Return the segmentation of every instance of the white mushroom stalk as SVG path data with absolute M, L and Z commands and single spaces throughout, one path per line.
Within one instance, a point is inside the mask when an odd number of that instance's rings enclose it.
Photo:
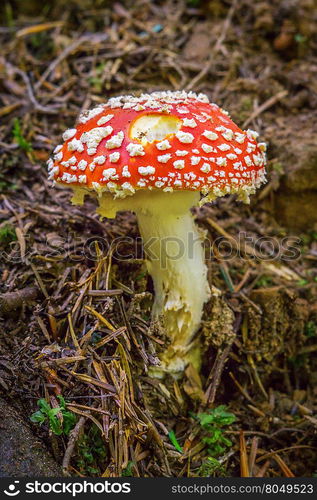
M 130 210 L 136 213 L 140 232 L 142 237 L 146 256 L 147 269 L 153 280 L 155 293 L 155 299 L 152 313 L 154 319 L 161 319 L 169 344 L 161 357 L 161 365 L 152 368 L 151 373 L 159 377 L 167 373 L 176 375 L 183 372 L 188 363 L 192 363 L 198 368 L 200 361 L 199 349 L 195 349 L 194 336 L 200 326 L 204 303 L 208 300 L 210 293 L 207 277 L 207 269 L 205 263 L 203 244 L 204 233 L 196 225 L 190 209 L 199 202 L 199 193 L 189 191 L 166 193 L 157 190 L 150 193 L 142 191 L 137 192 L 133 197 L 114 200 L 107 195 L 102 196 L 98 212 L 105 217 L 113 216 L 113 211 Z

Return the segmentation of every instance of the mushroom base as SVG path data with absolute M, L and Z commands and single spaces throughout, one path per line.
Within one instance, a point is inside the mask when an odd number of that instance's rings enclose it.
M 100 199 L 100 207 L 98 211 L 102 216 L 113 217 L 117 211 L 130 210 L 136 213 L 146 255 L 146 260 L 148 271 L 153 280 L 155 292 L 155 299 L 153 307 L 153 318 L 162 320 L 165 328 L 166 334 L 170 341 L 160 358 L 161 364 L 151 368 L 152 375 L 162 378 L 166 372 L 176 376 L 182 373 L 189 362 L 199 367 L 200 361 L 200 352 L 198 343 L 194 341 L 194 337 L 200 325 L 204 302 L 208 300 L 210 293 L 207 277 L 207 269 L 204 261 L 203 238 L 204 234 L 195 224 L 190 208 L 199 203 L 199 193 L 188 191 L 168 193 L 157 191 L 147 192 L 140 190 L 132 197 L 121 199 L 115 199 L 104 193 Z

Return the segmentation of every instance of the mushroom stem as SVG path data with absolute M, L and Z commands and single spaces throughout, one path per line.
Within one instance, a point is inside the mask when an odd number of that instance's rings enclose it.
M 170 344 L 161 356 L 161 365 L 151 368 L 151 374 L 161 378 L 167 372 L 176 375 L 181 373 L 189 362 L 197 366 L 200 364 L 200 355 L 198 346 L 192 341 L 200 323 L 204 304 L 209 297 L 210 291 L 207 279 L 207 269 L 204 261 L 203 238 L 203 231 L 196 226 L 190 209 L 193 205 L 197 205 L 199 200 L 199 193 L 191 191 L 178 191 L 171 193 L 156 191 L 149 192 L 139 191 L 132 197 L 112 201 L 118 210 L 132 210 L 136 213 L 146 255 L 147 268 L 153 280 L 155 292 L 155 299 L 153 309 L 153 318 L 162 318 L 167 336 L 170 340 Z M 106 200 L 102 205 L 109 210 L 109 204 Z M 100 214 L 110 216 L 101 209 Z
M 199 364 L 200 360 L 199 352 L 193 348 L 192 342 L 201 320 L 203 305 L 209 296 L 209 288 L 207 280 L 207 270 L 204 260 L 204 253 L 202 243 L 202 233 L 196 226 L 190 210 L 191 206 L 198 204 L 200 194 L 189 192 L 171 194 L 167 198 L 166 193 L 159 193 L 148 206 L 146 210 L 137 211 L 137 215 L 140 231 L 144 244 L 147 257 L 147 269 L 153 280 L 155 292 L 155 299 L 152 313 L 154 318 L 163 317 L 167 335 L 171 343 L 161 357 L 161 365 L 151 371 L 158 376 L 166 372 L 178 373 L 183 371 L 188 362 Z

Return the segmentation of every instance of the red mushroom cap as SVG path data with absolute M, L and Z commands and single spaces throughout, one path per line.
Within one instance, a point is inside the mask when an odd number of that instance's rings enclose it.
M 49 178 L 60 184 L 76 186 L 99 192 L 113 192 L 117 198 L 134 194 L 135 190 L 144 189 L 159 189 L 164 191 L 183 190 L 191 190 L 200 191 L 211 199 L 230 193 L 238 193 L 240 198 L 245 200 L 265 179 L 265 144 L 256 142 L 258 134 L 252 130 L 243 131 L 232 121 L 226 112 L 213 103 L 203 94 L 167 91 L 144 94 L 139 97 L 125 96 L 111 98 L 108 102 L 82 114 L 76 127 L 68 130 L 63 134 L 64 144 L 56 147 L 54 151 L 54 160 L 48 160 Z M 141 117 L 147 117 L 153 120 L 168 116 L 173 123 L 174 131 L 168 129 L 163 139 L 151 138 L 151 128 L 145 133 L 139 131 L 138 124 Z

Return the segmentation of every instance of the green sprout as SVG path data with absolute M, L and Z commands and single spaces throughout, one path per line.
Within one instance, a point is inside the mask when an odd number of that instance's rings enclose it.
M 85 434 L 81 436 L 76 445 L 77 455 L 76 453 L 75 462 L 76 466 L 83 475 L 98 476 L 100 477 L 105 467 L 105 461 L 107 454 L 107 449 L 104 444 L 104 442 L 99 429 L 94 423 Z M 124 476 L 124 472 L 129 468 L 129 461 L 127 468 L 122 473 Z
M 273 281 L 271 277 L 263 275 L 257 280 L 256 284 L 256 288 L 268 287 L 272 285 L 273 283 Z
M 304 331 L 305 335 L 309 338 L 315 337 L 317 334 L 317 324 L 312 321 L 308 321 L 305 326 L 305 330 Z
M 14 226 L 10 225 L 11 224 L 7 224 L 1 227 L 0 228 L 0 244 L 8 244 L 13 241 L 17 240 L 17 238 Z
M 174 447 L 178 452 L 183 453 L 183 450 L 179 443 L 173 430 L 171 430 L 168 434 L 168 436 L 170 440 Z
M 40 409 L 31 415 L 30 420 L 34 423 L 41 425 L 46 422 L 47 422 L 52 432 L 56 435 L 68 435 L 76 423 L 76 418 L 75 414 L 71 412 L 66 409 L 66 403 L 64 399 L 61 395 L 56 396 L 59 400 L 60 406 L 56 408 L 52 408 L 47 401 L 43 398 L 39 399 L 37 403 Z M 63 417 L 61 418 L 57 417 L 59 413 Z
M 228 447 L 232 446 L 232 442 L 224 435 L 223 428 L 232 424 L 236 419 L 235 415 L 227 411 L 226 406 L 221 405 L 208 412 L 197 414 L 197 417 L 203 430 L 205 435 L 201 440 L 208 446 L 208 455 L 214 458 L 219 456 L 225 452 Z
M 122 470 L 122 477 L 133 477 L 133 469 L 134 465 L 135 465 L 133 461 L 129 461 L 126 468 Z
M 32 145 L 27 141 L 23 135 L 23 134 L 20 122 L 18 118 L 13 119 L 13 125 L 12 134 L 18 145 L 23 151 L 27 152 L 31 152 L 32 150 Z
M 301 279 L 297 281 L 297 285 L 300 286 L 304 286 L 308 284 L 308 280 L 304 279 Z

